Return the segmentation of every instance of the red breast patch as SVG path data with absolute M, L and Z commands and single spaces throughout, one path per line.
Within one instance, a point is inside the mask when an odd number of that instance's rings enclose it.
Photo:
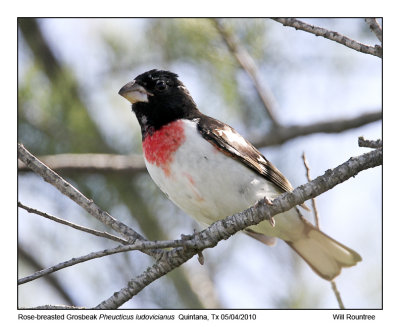
M 178 120 L 170 123 L 166 125 L 152 134 L 146 137 L 143 142 L 143 149 L 146 160 L 150 163 L 162 168 L 164 172 L 167 176 L 170 175 L 170 168 L 169 166 L 173 158 L 173 156 L 176 151 L 185 140 L 185 136 L 183 122 Z

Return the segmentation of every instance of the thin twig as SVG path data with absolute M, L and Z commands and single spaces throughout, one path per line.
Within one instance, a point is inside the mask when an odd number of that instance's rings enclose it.
M 132 244 L 121 246 L 121 245 L 114 248 L 104 250 L 90 253 L 86 255 L 71 259 L 60 263 L 50 267 L 36 272 L 30 275 L 19 279 L 17 284 L 20 285 L 29 282 L 44 276 L 68 267 L 87 261 L 99 258 L 106 256 L 129 251 L 136 250 L 160 249 L 163 248 L 172 248 L 185 246 L 185 240 L 174 240 L 170 241 L 149 241 L 143 242 L 139 245 Z
M 337 32 L 328 30 L 324 28 L 312 25 L 296 19 L 292 18 L 271 18 L 274 20 L 284 25 L 284 26 L 288 26 L 308 32 L 313 34 L 317 36 L 321 36 L 327 39 L 334 41 L 354 50 L 364 53 L 376 56 L 382 58 L 383 52 L 382 47 L 378 45 L 372 46 L 366 45 L 354 40 L 347 37 Z
M 331 281 L 331 285 L 340 308 L 344 309 L 343 301 L 342 301 L 340 293 L 336 286 L 336 283 L 333 281 Z M 317 209 L 316 200 L 313 196 L 312 200 L 312 204 L 315 220 L 316 226 L 318 230 L 320 229 L 319 220 L 319 214 Z M 311 181 L 311 177 L 309 164 L 305 154 L 305 152 L 303 152 L 302 156 L 304 165 L 306 170 L 306 176 L 309 183 Z
M 316 200 L 314 197 L 311 199 L 312 203 L 313 211 L 315 219 L 315 224 L 318 229 L 320 229 L 319 220 L 319 214 L 317 209 Z M 305 152 L 303 152 L 302 157 L 304 165 L 306 170 L 306 175 L 308 183 L 309 182 L 311 181 L 310 169 L 307 158 L 306 157 Z
M 378 22 L 376 18 L 366 18 L 365 20 L 366 22 L 369 26 L 371 30 L 376 36 L 381 43 L 382 43 L 383 39 L 383 33 L 382 28 Z
M 367 140 L 362 136 L 361 135 L 358 139 L 358 145 L 361 147 L 376 148 L 380 148 L 384 145 L 383 144 L 382 140 L 378 139 L 379 140 Z
M 262 82 L 258 72 L 258 69 L 255 62 L 246 49 L 242 46 L 240 44 L 233 34 L 228 31 L 218 19 L 213 19 L 213 20 L 218 31 L 222 37 L 227 46 L 229 50 L 242 68 L 247 74 L 251 79 L 253 83 L 258 96 L 262 103 L 268 115 L 272 122 L 276 126 L 280 126 L 275 114 L 278 110 L 277 106 L 277 102 L 272 92 L 264 80 Z
M 343 302 L 341 298 L 340 292 L 338 291 L 335 281 L 331 281 L 331 283 L 332 289 L 338 302 L 340 310 L 341 309 L 345 309 Z
M 20 202 L 18 202 L 18 206 L 26 210 L 27 212 L 35 214 L 54 221 L 58 223 L 63 224 L 78 230 L 97 236 L 105 238 L 124 244 L 130 244 L 125 240 L 109 233 L 105 232 L 99 231 L 82 226 L 73 223 L 63 219 L 54 216 L 43 212 L 33 208 L 26 206 Z

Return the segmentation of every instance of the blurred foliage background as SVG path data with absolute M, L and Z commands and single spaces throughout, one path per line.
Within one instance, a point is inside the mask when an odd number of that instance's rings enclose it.
M 117 94 L 119 89 L 138 74 L 153 68 L 167 69 L 178 73 L 202 111 L 230 124 L 251 140 L 266 134 L 271 127 L 271 122 L 257 97 L 251 81 L 233 57 L 211 19 L 43 19 L 19 18 L 18 23 L 18 141 L 36 156 L 66 153 L 96 153 L 141 154 L 140 130 L 127 102 Z M 223 26 L 235 36 L 256 62 L 260 75 L 277 100 L 279 110 L 276 114 L 281 124 L 308 123 L 325 119 L 346 118 L 381 109 L 381 59 L 352 50 L 331 41 L 289 28 L 268 19 L 222 19 Z M 122 307 L 127 308 L 338 308 L 329 283 L 316 276 L 282 241 L 271 249 L 243 235 L 237 235 L 204 252 L 206 265 L 201 265 L 194 259 L 153 283 Z M 381 170 L 376 168 L 365 172 L 318 198 L 322 230 L 360 253 L 364 261 L 353 268 L 344 270 L 337 281 L 346 308 L 380 308 L 382 295 L 381 236 Z M 101 207 L 151 240 L 175 239 L 201 228 L 164 197 L 145 172 L 133 174 L 94 172 L 88 173 L 70 172 L 63 176 Z M 126 285 L 127 281 L 142 272 L 154 260 L 139 252 L 131 252 L 97 259 L 52 274 L 51 278 L 43 278 L 18 287 L 18 306 L 29 307 L 46 304 L 70 304 L 87 307 L 96 305 Z M 39 269 L 94 251 L 115 246 L 112 241 L 101 239 L 46 220 L 19 209 L 18 232 L 19 255 L 18 272 L 23 277 Z M 357 147 L 357 136 L 375 139 L 381 137 L 381 121 L 338 134 L 317 134 L 295 139 L 278 146 L 260 149 L 296 186 L 306 182 L 301 155 L 305 150 L 314 177 L 355 155 L 368 151 Z M 85 226 L 105 230 L 97 221 L 33 173 L 19 173 L 19 202 Z M 310 23 L 331 29 L 368 44 L 378 43 L 363 19 L 306 19 Z

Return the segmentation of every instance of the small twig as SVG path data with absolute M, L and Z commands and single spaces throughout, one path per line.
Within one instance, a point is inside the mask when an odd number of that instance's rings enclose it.
M 136 250 L 142 250 L 157 249 L 166 248 L 187 247 L 184 240 L 174 240 L 170 241 L 146 241 L 139 244 L 130 244 L 100 251 L 90 253 L 86 255 L 77 258 L 73 258 L 69 260 L 62 262 L 51 267 L 38 271 L 31 275 L 18 279 L 18 285 L 20 285 L 29 282 L 44 276 L 60 270 L 80 263 L 98 258 L 123 252 L 126 252 Z
M 344 307 L 339 290 L 337 289 L 335 281 L 331 281 L 331 285 L 337 300 L 340 308 L 344 310 Z M 318 230 L 320 229 L 319 220 L 319 214 L 318 212 L 315 198 L 312 198 L 312 204 L 315 220 L 316 226 Z M 306 157 L 305 152 L 303 152 L 302 156 L 305 168 L 306 168 L 306 176 L 309 183 L 311 180 L 310 169 L 307 158 Z
M 358 139 L 358 145 L 361 147 L 376 148 L 380 148 L 384 145 L 383 144 L 382 140 L 378 139 L 379 140 L 367 140 L 362 136 L 361 135 Z
M 25 209 L 27 212 L 35 214 L 54 221 L 58 223 L 63 224 L 78 230 L 86 232 L 93 235 L 105 238 L 124 244 L 128 244 L 130 243 L 123 239 L 109 233 L 105 232 L 99 231 L 82 226 L 73 223 L 63 219 L 54 216 L 43 212 L 38 210 L 24 205 L 20 202 L 18 202 L 18 206 L 21 208 Z
M 278 110 L 277 106 L 277 102 L 272 92 L 269 88 L 265 81 L 262 82 L 258 73 L 258 69 L 255 62 L 246 49 L 240 45 L 240 44 L 233 34 L 228 31 L 218 19 L 213 19 L 217 29 L 227 46 L 229 50 L 242 68 L 247 74 L 251 79 L 253 83 L 258 96 L 262 103 L 269 117 L 274 125 L 278 126 L 280 125 L 275 115 Z
M 318 229 L 320 229 L 319 220 L 319 214 L 318 212 L 315 198 L 313 198 L 311 199 L 315 220 L 315 224 Z M 305 152 L 303 152 L 302 157 L 304 165 L 306 169 L 306 176 L 309 183 L 311 180 L 310 169 L 307 158 L 306 157 Z
M 337 288 L 335 281 L 331 281 L 331 283 L 332 289 L 335 295 L 339 305 L 340 310 L 341 309 L 345 309 L 344 305 L 342 301 L 340 293 Z
M 376 18 L 366 18 L 365 20 L 366 22 L 369 26 L 371 30 L 376 36 L 381 43 L 382 43 L 383 39 L 383 35 L 382 28 L 379 23 L 378 23 Z
M 347 37 L 337 32 L 328 30 L 324 28 L 312 25 L 296 19 L 292 18 L 271 18 L 274 20 L 284 25 L 284 26 L 288 26 L 308 32 L 317 36 L 321 36 L 327 39 L 334 41 L 354 50 L 364 53 L 376 56 L 382 58 L 383 52 L 382 47 L 378 45 L 372 46 L 366 45 L 354 40 Z

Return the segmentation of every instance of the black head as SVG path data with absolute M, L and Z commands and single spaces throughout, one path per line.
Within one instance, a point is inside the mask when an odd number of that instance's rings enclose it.
M 118 93 L 132 103 L 132 110 L 134 111 L 141 126 L 143 137 L 148 133 L 150 133 L 175 120 L 185 118 L 190 119 L 196 117 L 199 113 L 195 104 L 189 93 L 181 81 L 178 80 L 178 75 L 168 71 L 154 69 L 137 76 L 132 82 L 125 85 Z

